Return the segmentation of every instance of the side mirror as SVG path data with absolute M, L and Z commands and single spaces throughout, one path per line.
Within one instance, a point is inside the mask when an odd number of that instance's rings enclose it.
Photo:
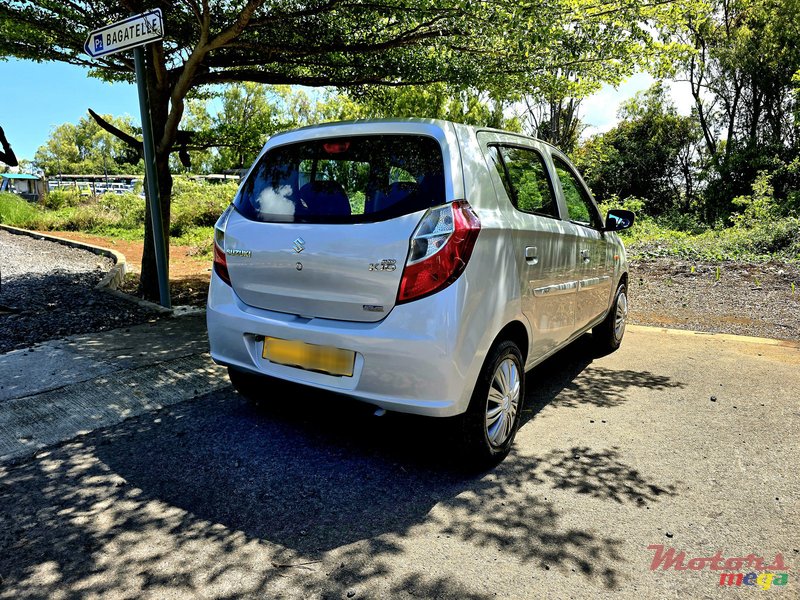
M 614 209 L 609 211 L 606 220 L 604 230 L 607 231 L 619 231 L 629 228 L 633 225 L 635 218 L 635 214 L 631 211 L 619 209 Z

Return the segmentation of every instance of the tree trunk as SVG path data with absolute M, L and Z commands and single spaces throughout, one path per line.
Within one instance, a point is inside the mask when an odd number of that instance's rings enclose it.
M 139 287 L 139 292 L 145 299 L 158 302 L 160 298 L 156 257 L 150 208 L 148 202 L 145 217 L 145 233 Z M 171 201 L 172 181 L 169 165 L 169 153 L 162 155 L 157 153 L 156 162 L 162 222 L 166 253 L 167 281 L 169 281 L 169 229 Z

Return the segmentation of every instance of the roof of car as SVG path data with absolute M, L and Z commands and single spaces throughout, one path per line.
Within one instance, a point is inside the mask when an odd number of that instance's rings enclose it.
M 545 144 L 552 145 L 547 142 L 526 134 L 515 132 L 484 126 L 469 125 L 461 123 L 439 119 L 411 118 L 384 118 L 380 119 L 361 119 L 337 121 L 333 121 L 314 125 L 310 125 L 278 133 L 274 137 L 280 136 L 292 133 L 337 126 L 348 125 L 395 124 L 410 123 L 432 125 L 443 128 L 448 125 L 455 125 L 461 127 L 466 127 L 475 131 L 485 131 L 507 135 L 519 136 L 528 139 L 532 139 Z

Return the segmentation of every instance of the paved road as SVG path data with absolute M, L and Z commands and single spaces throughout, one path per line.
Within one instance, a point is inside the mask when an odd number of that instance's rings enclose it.
M 457 471 L 440 422 L 391 415 L 380 418 L 328 394 L 264 390 L 272 399 L 268 408 L 257 411 L 227 388 L 124 421 L 0 469 L 0 598 L 598 598 L 684 598 L 729 597 L 733 591 L 719 588 L 719 574 L 711 571 L 649 571 L 654 543 L 686 551 L 688 557 L 761 555 L 770 561 L 780 551 L 789 567 L 789 585 L 767 593 L 798 598 L 800 489 L 796 465 L 799 427 L 800 351 L 792 346 L 741 342 L 730 338 L 633 328 L 619 353 L 595 360 L 580 342 L 530 373 L 528 405 L 514 454 L 495 471 L 477 477 Z

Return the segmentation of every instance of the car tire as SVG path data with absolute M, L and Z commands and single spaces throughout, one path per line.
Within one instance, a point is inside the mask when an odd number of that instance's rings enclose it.
M 593 340 L 597 351 L 601 354 L 608 354 L 617 350 L 620 346 L 625 332 L 628 315 L 627 286 L 624 282 L 619 284 L 611 307 L 606 317 L 602 323 L 593 328 L 592 333 Z
M 468 468 L 481 470 L 492 467 L 502 461 L 509 453 L 519 426 L 525 391 L 525 376 L 522 355 L 517 345 L 510 341 L 503 341 L 496 345 L 490 352 L 485 361 L 472 395 L 469 407 L 462 417 L 464 456 Z

